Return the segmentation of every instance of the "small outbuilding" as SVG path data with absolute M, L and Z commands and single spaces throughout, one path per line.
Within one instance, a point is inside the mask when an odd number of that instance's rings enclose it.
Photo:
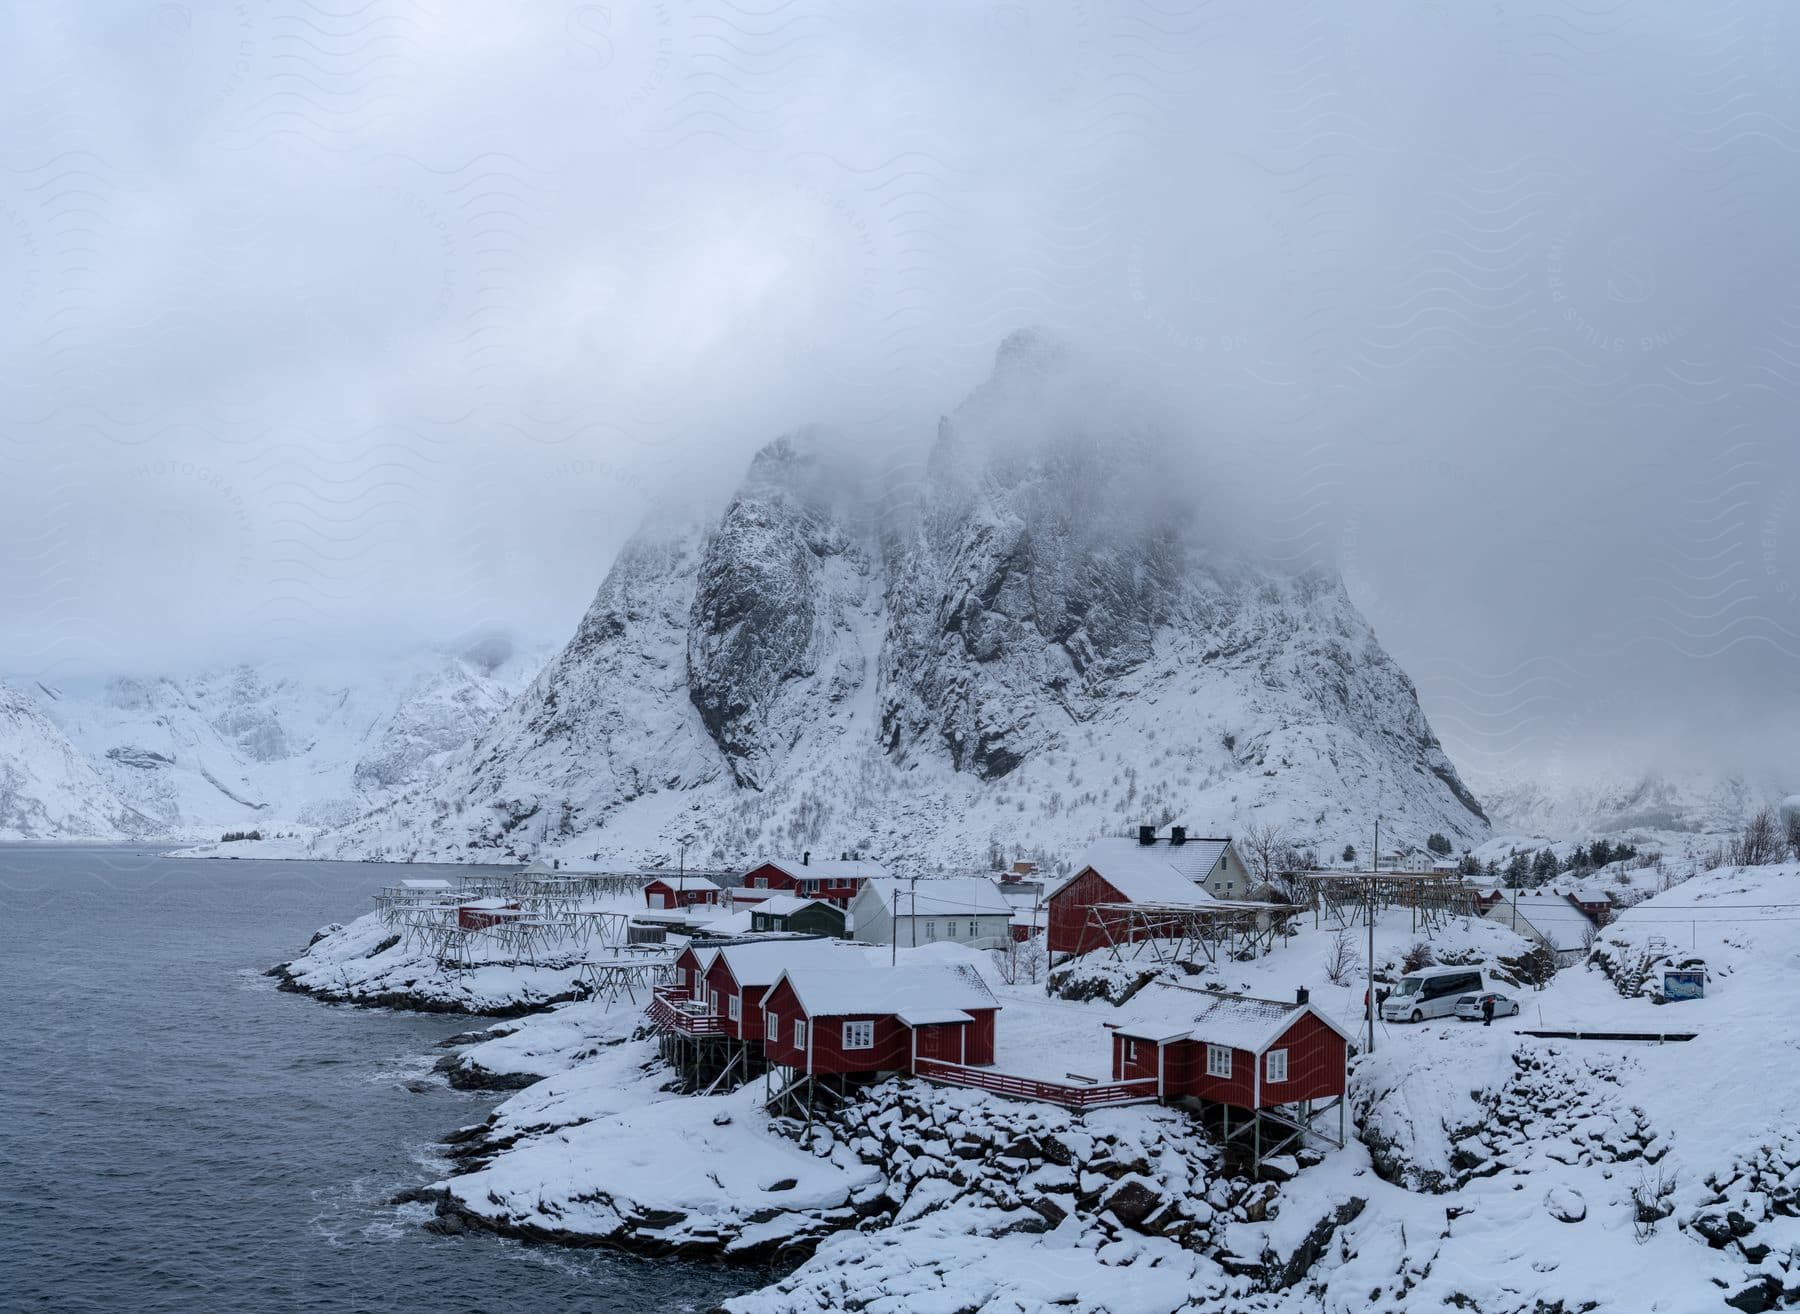
M 845 934 L 846 911 L 843 907 L 815 898 L 784 894 L 770 896 L 750 910 L 752 933 L 798 933 L 842 938 Z
M 720 902 L 720 886 L 705 877 L 676 875 L 656 877 L 643 886 L 647 909 L 672 910 L 714 905 Z

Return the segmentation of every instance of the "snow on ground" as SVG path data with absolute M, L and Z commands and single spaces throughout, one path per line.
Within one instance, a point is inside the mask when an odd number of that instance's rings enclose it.
M 601 1050 L 632 1038 L 647 1025 L 641 1005 L 625 1000 L 613 1002 L 585 999 L 561 1003 L 544 1012 L 488 1028 L 477 1041 L 463 1045 L 450 1064 L 453 1079 L 468 1084 L 510 1084 L 527 1079 L 534 1081 L 572 1069 L 598 1055 Z
M 486 1073 L 545 1076 L 498 1108 L 472 1172 L 448 1180 L 449 1208 L 502 1230 L 663 1250 L 767 1254 L 823 1242 L 796 1273 L 732 1306 L 743 1314 L 789 1309 L 982 1310 L 1406 1311 L 1458 1307 L 1499 1314 L 1555 1308 L 1678 1314 L 1800 1293 L 1800 1097 L 1788 1077 L 1798 1046 L 1785 1022 L 1800 1009 L 1800 865 L 1707 873 L 1646 899 L 1601 933 L 1593 962 L 1564 969 L 1543 989 L 1501 987 L 1521 998 L 1525 1014 L 1488 1027 L 1442 1019 L 1414 1026 L 1378 1025 L 1375 1050 L 1352 1061 L 1352 1104 L 1362 1137 L 1304 1167 L 1253 1210 L 1240 1198 L 1210 1227 L 1171 1238 L 1157 1221 L 1123 1224 L 1106 1202 L 1113 1185 L 1075 1173 L 1090 1192 L 1075 1209 L 1033 1213 L 1050 1179 L 1018 1174 L 1006 1152 L 960 1168 L 952 1128 L 999 1117 L 1018 1127 L 1037 1117 L 1162 1147 L 1205 1146 L 1205 1134 L 1175 1111 L 1142 1106 L 1077 1116 L 972 1092 L 895 1082 L 935 1108 L 948 1146 L 928 1153 L 853 1152 L 853 1134 L 808 1149 L 783 1136 L 759 1107 L 761 1083 L 708 1099 L 675 1094 L 634 1007 L 578 1002 L 493 1028 L 458 1061 Z M 951 944 L 899 952 L 900 962 L 977 962 L 999 999 L 999 1067 L 1029 1075 L 1110 1077 L 1109 1022 L 1180 992 L 1143 990 L 1124 1008 L 1048 997 L 1042 985 L 999 983 L 991 959 Z M 368 917 L 330 934 L 295 964 L 308 984 L 348 976 L 366 998 L 390 987 L 492 1007 L 519 1007 L 559 984 L 528 969 L 481 969 L 453 982 L 381 943 L 391 933 Z M 1303 985 L 1326 1013 L 1360 1039 L 1367 930 L 1307 923 L 1264 958 L 1206 964 L 1191 982 L 1285 1000 Z M 1526 945 L 1499 923 L 1457 919 L 1427 936 L 1392 909 L 1376 922 L 1377 980 L 1396 980 L 1404 956 L 1422 940 L 1438 961 L 1480 962 L 1491 975 Z M 1696 1031 L 1691 1042 L 1666 1044 L 1533 1038 L 1526 1029 Z M 1701 962 L 1708 976 L 1705 999 L 1654 1004 L 1662 967 Z M 1357 959 L 1335 985 L 1328 969 L 1345 950 Z M 869 945 L 861 956 L 884 965 L 890 951 Z
M 632 1243 L 638 1249 L 753 1251 L 778 1247 L 852 1222 L 852 1196 L 880 1184 L 878 1172 L 846 1158 L 840 1163 L 814 1154 L 769 1129 L 759 1082 L 711 1099 L 677 1096 L 659 1090 L 666 1077 L 649 1042 L 631 1042 L 602 1054 L 595 1062 L 535 1086 L 496 1110 L 495 1134 L 518 1139 L 489 1163 L 443 1184 L 458 1211 L 509 1233 Z

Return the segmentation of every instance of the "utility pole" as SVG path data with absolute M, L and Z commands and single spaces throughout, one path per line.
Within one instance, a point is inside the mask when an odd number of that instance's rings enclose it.
M 1368 922 L 1367 985 L 1368 1052 L 1373 1053 L 1375 1049 L 1376 996 L 1373 972 L 1374 952 L 1374 927 L 1376 879 L 1379 869 L 1379 815 L 1375 822 L 1375 840 L 1371 878 L 1368 883 L 1365 910 Z

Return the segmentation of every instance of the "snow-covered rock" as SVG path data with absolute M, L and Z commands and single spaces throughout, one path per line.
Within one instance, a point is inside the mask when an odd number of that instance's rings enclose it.
M 0 840 L 90 840 L 113 841 L 140 838 L 153 829 L 152 822 L 122 801 L 105 779 L 31 699 L 8 684 L 0 683 Z
M 1270 819 L 1332 852 L 1380 813 L 1390 834 L 1478 844 L 1488 823 L 1427 724 L 1413 690 L 1330 572 L 1278 570 L 1246 557 L 1221 508 L 1181 473 L 1197 464 L 1187 435 L 1118 393 L 1095 386 L 1084 366 L 1038 336 L 1020 334 L 1002 346 L 994 375 L 943 423 L 922 483 L 899 491 L 856 471 L 851 441 L 803 430 L 765 448 L 721 516 L 696 526 L 659 517 L 621 553 L 570 643 L 516 701 L 441 773 L 327 838 L 320 853 L 460 857 L 540 851 L 620 863 L 661 862 L 685 844 L 689 861 L 735 862 L 763 850 L 866 851 L 907 871 L 983 865 L 996 845 L 1065 860 L 1092 838 L 1147 819 L 1220 829 Z

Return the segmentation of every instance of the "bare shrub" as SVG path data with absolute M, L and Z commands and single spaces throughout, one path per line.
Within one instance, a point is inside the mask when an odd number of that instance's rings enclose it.
M 1431 945 L 1424 941 L 1416 941 L 1403 957 L 1403 971 L 1407 973 L 1415 972 L 1435 964 L 1436 960 Z
M 1331 984 L 1339 986 L 1346 985 L 1361 966 L 1361 958 L 1357 952 L 1354 937 L 1348 928 L 1341 928 L 1334 937 L 1325 962 L 1326 975 Z

